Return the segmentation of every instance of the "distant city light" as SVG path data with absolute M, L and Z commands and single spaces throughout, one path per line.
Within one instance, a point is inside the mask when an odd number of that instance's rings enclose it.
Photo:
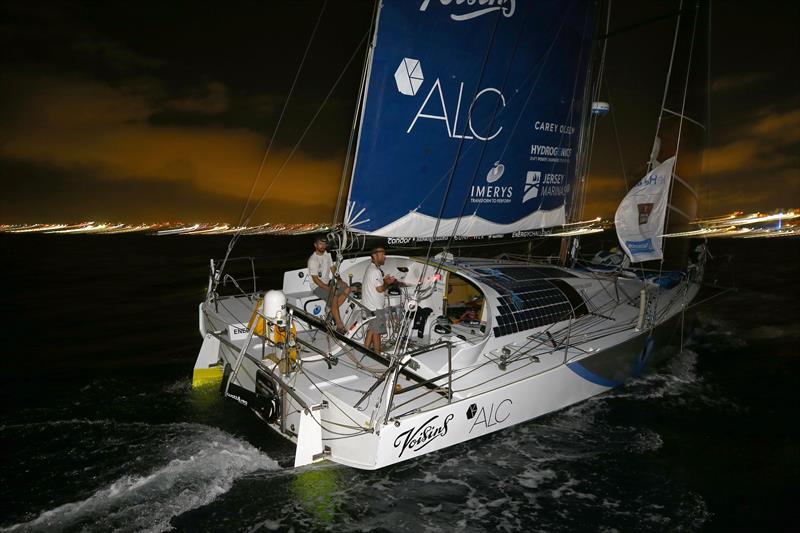
M 757 213 L 745 214 L 741 212 L 737 212 L 717 217 L 696 220 L 691 223 L 699 227 L 695 230 L 667 234 L 663 237 L 701 237 L 706 238 L 715 237 L 738 238 L 766 238 L 796 236 L 800 236 L 800 210 L 795 209 L 787 211 L 781 211 L 771 214 Z
M 72 224 L 0 224 L 0 233 L 27 234 L 94 235 L 129 234 L 136 233 L 159 236 L 182 235 L 230 235 L 236 233 L 244 235 L 290 235 L 326 232 L 331 229 L 330 224 L 316 223 L 269 223 L 253 226 L 235 226 L 225 223 L 191 223 L 169 222 L 130 224 L 90 221 Z M 665 234 L 664 237 L 707 238 L 715 237 L 738 238 L 748 238 L 800 236 L 800 208 L 770 214 L 737 212 L 709 218 L 695 220 L 691 224 L 698 227 L 694 230 Z M 590 220 L 570 223 L 552 228 L 515 232 L 511 236 L 520 238 L 569 237 L 600 233 L 612 227 L 612 222 L 598 218 Z
M 330 224 L 310 223 L 269 223 L 252 227 L 238 226 L 232 226 L 222 223 L 198 223 L 190 224 L 165 222 L 148 224 L 130 224 L 89 221 L 76 224 L 30 224 L 0 225 L 0 233 L 7 233 L 20 234 L 31 233 L 71 235 L 78 234 L 102 235 L 139 233 L 149 235 L 161 236 L 176 235 L 222 235 L 240 232 L 245 235 L 263 235 L 272 234 L 277 235 L 302 234 L 326 231 L 330 229 Z

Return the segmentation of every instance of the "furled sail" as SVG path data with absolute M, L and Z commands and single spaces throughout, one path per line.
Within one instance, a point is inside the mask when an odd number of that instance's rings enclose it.
M 565 202 L 573 185 L 588 64 L 594 27 L 594 3 L 589 0 L 489 0 L 477 2 L 455 2 L 440 0 L 382 0 L 372 50 L 345 221 L 350 230 L 384 236 L 411 237 L 479 236 L 554 226 L 565 223 Z
M 674 169 L 676 158 L 673 156 L 657 166 L 644 177 L 629 191 L 620 204 L 615 215 L 615 224 L 619 242 L 632 262 L 658 260 L 663 258 L 662 244 L 671 180 Z

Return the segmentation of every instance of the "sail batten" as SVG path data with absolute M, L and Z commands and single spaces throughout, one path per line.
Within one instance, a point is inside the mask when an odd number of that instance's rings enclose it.
M 373 43 L 345 223 L 350 230 L 384 236 L 477 236 L 564 225 L 566 205 L 573 184 L 594 15 L 590 0 L 460 3 L 436 1 L 382 0 Z

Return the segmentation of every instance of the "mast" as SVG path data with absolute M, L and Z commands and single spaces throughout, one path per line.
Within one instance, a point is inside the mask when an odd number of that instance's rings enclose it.
M 353 132 L 361 132 L 364 119 L 364 108 L 366 104 L 369 91 L 369 85 L 371 77 L 374 53 L 377 43 L 381 11 L 383 6 L 383 0 L 375 0 L 374 17 L 372 27 L 372 35 L 370 36 L 363 74 L 363 85 L 360 91 L 360 99 L 356 115 L 354 115 Z M 350 175 L 347 198 L 349 200 L 352 189 L 358 158 L 359 149 L 361 142 L 361 135 L 356 136 L 356 144 L 352 167 L 350 170 Z M 348 216 L 351 216 L 349 205 L 346 205 L 342 214 L 343 218 L 342 225 L 346 226 Z M 340 185 L 340 194 L 343 189 L 344 183 L 344 179 Z M 343 170 L 343 179 L 347 173 L 347 166 Z M 337 214 L 339 211 L 339 202 L 337 202 Z M 345 200 L 340 195 L 339 201 Z M 356 128 L 356 121 L 358 125 Z
M 588 176 L 591 160 L 591 152 L 593 144 L 593 134 L 597 119 L 591 112 L 592 103 L 598 98 L 605 64 L 607 41 L 604 37 L 596 83 L 586 83 L 583 96 L 583 103 L 581 124 L 583 124 L 580 133 L 577 152 L 576 173 L 578 182 L 572 191 L 569 208 L 567 214 L 567 223 L 572 223 L 582 220 Z M 562 265 L 566 265 L 572 256 L 571 246 L 577 246 L 580 237 L 566 237 L 561 239 L 559 258 Z M 608 34 L 611 15 L 611 6 L 612 0 L 608 0 L 605 24 L 605 34 Z M 590 60 L 587 65 L 587 79 L 592 80 L 595 62 Z M 599 35 L 601 21 L 598 17 L 595 27 L 595 35 Z M 602 0 L 598 7 L 598 12 L 601 11 Z M 597 50 L 593 48 L 593 53 Z

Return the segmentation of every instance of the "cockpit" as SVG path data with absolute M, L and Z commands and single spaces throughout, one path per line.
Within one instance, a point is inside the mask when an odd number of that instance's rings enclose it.
M 406 257 L 389 256 L 381 268 L 384 274 L 394 276 L 398 281 L 385 290 L 388 313 L 388 334 L 390 338 L 395 336 L 394 328 L 399 328 L 407 310 L 416 306 L 409 341 L 410 346 L 436 343 L 444 338 L 452 337 L 475 343 L 488 335 L 487 322 L 489 314 L 484 295 L 476 285 L 452 269 Z M 343 263 L 341 278 L 351 285 L 354 303 L 351 314 L 344 310 L 345 315 L 353 315 L 361 298 L 361 281 L 370 258 L 364 258 Z

